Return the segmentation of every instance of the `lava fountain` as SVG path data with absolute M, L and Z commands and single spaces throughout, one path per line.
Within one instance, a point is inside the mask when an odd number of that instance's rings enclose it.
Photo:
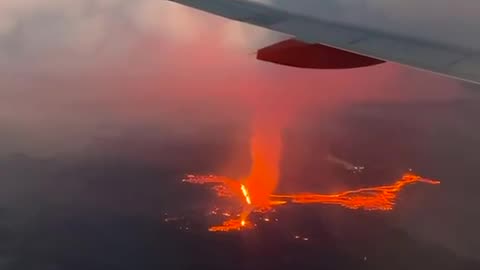
M 271 123 L 264 121 L 256 121 L 253 126 L 253 130 L 250 142 L 251 156 L 252 161 L 251 170 L 249 176 L 244 179 L 241 187 L 246 203 L 241 216 L 241 220 L 246 220 L 248 216 L 253 209 L 264 208 L 268 208 L 270 204 L 270 195 L 275 191 L 278 184 L 279 176 L 279 166 L 282 148 L 281 131 L 280 127 Z

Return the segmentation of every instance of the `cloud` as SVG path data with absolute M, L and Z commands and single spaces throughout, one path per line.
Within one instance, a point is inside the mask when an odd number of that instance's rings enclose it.
M 238 48 L 251 52 L 277 40 L 283 35 L 273 34 L 267 30 L 246 25 L 212 16 L 206 16 L 201 12 L 168 1 L 148 0 L 129 1 L 125 0 L 8 0 L 0 2 L 0 68 L 15 70 L 33 69 L 37 66 L 45 70 L 51 69 L 56 72 L 62 72 L 72 66 L 79 67 L 89 65 L 95 62 L 96 65 L 121 61 L 128 61 L 128 54 L 134 49 L 145 46 L 145 40 L 149 39 L 155 43 L 159 40 L 169 43 L 174 42 L 188 44 L 208 36 L 211 47 L 222 48 Z M 98 61 L 91 61 L 94 56 Z M 212 32 L 212 24 L 216 29 Z
M 159 1 L 143 0 L 134 5 L 131 10 L 130 14 L 133 21 L 142 31 L 146 31 L 151 33 L 160 32 L 169 35 L 174 38 L 183 39 L 190 39 L 195 37 L 200 34 L 202 26 L 205 27 L 205 20 L 198 20 L 198 13 L 193 12 L 177 4 L 171 2 Z
M 201 13 L 187 9 L 166 1 L 150 0 L 129 1 L 125 0 L 6 0 L 0 2 L 0 40 L 21 36 L 30 35 L 32 29 L 41 32 L 35 35 L 39 37 L 50 30 L 44 27 L 45 18 L 51 18 L 69 34 L 61 37 L 69 39 L 66 43 L 72 46 L 78 42 L 78 47 L 82 47 L 84 43 L 93 48 L 104 38 L 108 38 L 109 26 L 122 22 L 125 30 L 130 28 L 149 33 L 172 35 L 177 38 L 194 38 L 202 35 L 203 31 L 211 30 L 209 22 L 216 19 L 200 20 Z M 294 12 L 302 13 L 328 20 L 402 34 L 475 48 L 480 48 L 480 39 L 477 34 L 478 18 L 477 11 L 480 7 L 480 2 L 472 0 L 459 0 L 453 6 L 449 0 L 406 0 L 402 1 L 392 0 L 303 0 L 299 1 L 283 0 L 249 0 L 267 4 Z M 237 39 L 229 37 L 229 41 Z
M 228 21 L 168 2 L 153 0 L 130 1 L 122 0 L 89 0 L 77 1 L 55 0 L 1 1 L 0 17 L 8 15 L 12 23 L 9 32 L 0 37 L 0 61 L 0 70 L 5 74 L 0 82 L 1 93 L 0 122 L 14 126 L 9 131 L 11 137 L 21 142 L 10 147 L 30 146 L 50 153 L 56 144 L 64 148 L 73 137 L 88 142 L 91 133 L 98 132 L 98 127 L 113 121 L 141 123 L 145 119 L 157 121 L 162 117 L 183 118 L 181 106 L 205 112 L 206 108 L 194 104 L 205 103 L 220 110 L 225 103 L 232 108 L 251 107 L 268 104 L 272 110 L 295 111 L 312 106 L 327 107 L 374 100 L 442 99 L 449 98 L 459 89 L 453 81 L 414 71 L 391 64 L 351 71 L 325 71 L 294 69 L 257 61 L 250 55 L 257 48 L 272 41 L 270 34 L 262 29 Z M 87 103 L 91 109 L 70 115 L 63 112 L 82 108 Z M 97 117 L 95 121 L 90 120 L 90 114 L 113 116 L 114 120 Z M 244 53 L 236 54 L 231 52 L 231 48 L 243 48 Z M 57 126 L 63 126 L 64 130 L 51 133 Z M 180 129 L 181 121 L 173 126 L 171 130 Z M 232 111 L 232 115 L 244 113 Z

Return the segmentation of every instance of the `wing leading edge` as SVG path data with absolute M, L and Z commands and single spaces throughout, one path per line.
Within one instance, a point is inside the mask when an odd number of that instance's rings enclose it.
M 291 13 L 265 5 L 244 0 L 167 0 L 230 19 L 258 26 L 290 35 L 306 43 L 316 43 L 325 45 L 381 60 L 390 61 L 475 83 L 480 83 L 480 53 L 464 48 L 450 46 L 443 44 L 411 39 L 407 37 L 364 29 L 353 26 L 335 24 L 310 17 Z

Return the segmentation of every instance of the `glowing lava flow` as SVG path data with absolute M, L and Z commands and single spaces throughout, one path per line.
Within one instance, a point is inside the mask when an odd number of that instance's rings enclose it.
M 203 176 L 187 175 L 185 182 L 197 184 L 211 184 L 217 195 L 221 197 L 235 197 L 240 199 L 242 210 L 238 217 L 226 221 L 221 225 L 211 227 L 209 231 L 224 231 L 239 230 L 254 226 L 247 220 L 251 212 L 266 212 L 277 206 L 291 203 L 298 204 L 317 203 L 338 205 L 352 209 L 379 210 L 385 211 L 393 209 L 398 194 L 406 185 L 420 182 L 439 185 L 440 181 L 430 180 L 411 173 L 404 174 L 401 178 L 391 185 L 369 187 L 346 191 L 335 194 L 316 194 L 312 193 L 292 194 L 274 194 L 279 178 L 279 165 L 281 157 L 282 145 L 281 134 L 282 124 L 267 117 L 256 119 L 253 125 L 253 132 L 251 140 L 251 147 L 252 167 L 248 177 L 239 181 L 225 177 L 212 175 Z M 347 169 L 356 172 L 361 172 L 364 168 L 360 166 L 355 166 L 337 158 L 330 157 L 329 160 L 341 165 Z
M 427 179 L 412 173 L 406 173 L 401 178 L 391 185 L 387 185 L 363 188 L 341 192 L 336 194 L 317 194 L 313 193 L 291 194 L 271 194 L 269 197 L 269 205 L 272 207 L 289 203 L 300 204 L 310 204 L 314 203 L 339 205 L 351 209 L 379 210 L 384 211 L 392 210 L 399 193 L 405 186 L 415 183 L 440 184 L 440 181 Z M 263 211 L 265 207 L 251 204 L 248 191 L 245 185 L 241 184 L 234 185 L 237 181 L 225 177 L 211 176 L 199 176 L 189 175 L 184 181 L 192 183 L 197 183 L 201 184 L 210 183 L 214 184 L 213 188 L 217 193 L 218 196 L 231 196 L 235 194 L 241 194 L 244 198 L 247 206 L 251 207 L 253 211 Z M 251 227 L 251 224 L 243 216 L 238 219 L 233 219 L 225 221 L 222 225 L 211 227 L 209 231 L 225 231 L 238 230 Z M 238 188 L 238 190 L 233 189 Z
M 231 219 L 226 221 L 222 224 L 217 226 L 213 226 L 209 228 L 209 231 L 216 232 L 226 232 L 235 230 L 239 230 L 252 227 L 251 223 L 245 220 L 241 219 Z
M 251 204 L 252 204 L 249 192 L 244 184 L 240 184 L 239 182 L 229 178 L 211 175 L 202 175 L 198 176 L 194 175 L 188 175 L 183 181 L 188 183 L 197 184 L 213 184 L 213 189 L 219 197 L 231 197 L 235 195 L 243 197 L 245 204 L 243 212 L 239 218 L 227 220 L 223 224 L 216 226 L 209 227 L 209 231 L 217 232 L 220 231 L 227 231 L 238 230 L 251 227 L 251 223 L 247 221 L 248 214 L 252 211 Z
M 271 198 L 278 200 L 290 200 L 291 203 L 304 204 L 311 203 L 334 204 L 340 205 L 347 208 L 356 209 L 362 208 L 366 210 L 392 210 L 394 206 L 397 194 L 404 187 L 409 184 L 420 182 L 430 184 L 440 184 L 440 181 L 426 179 L 411 173 L 405 173 L 403 177 L 391 185 L 362 188 L 329 195 L 317 194 L 310 193 L 287 195 L 271 195 Z

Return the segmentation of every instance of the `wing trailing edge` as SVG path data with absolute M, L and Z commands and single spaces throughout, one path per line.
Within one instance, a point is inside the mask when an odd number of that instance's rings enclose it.
M 298 41 L 310 44 L 320 44 L 374 59 L 394 62 L 415 68 L 462 80 L 480 84 L 480 51 L 424 40 L 420 40 L 404 36 L 376 31 L 355 26 L 329 22 L 316 18 L 289 12 L 285 10 L 281 10 L 273 6 L 245 0 L 166 0 L 230 19 L 261 27 L 290 35 Z M 299 62 L 292 61 L 288 56 L 264 57 L 268 54 L 265 50 L 260 52 L 260 59 L 280 62 L 292 66 L 297 66 L 302 63 L 307 66 L 320 64 L 310 62 L 305 59 Z M 289 51 L 292 56 L 300 53 Z

